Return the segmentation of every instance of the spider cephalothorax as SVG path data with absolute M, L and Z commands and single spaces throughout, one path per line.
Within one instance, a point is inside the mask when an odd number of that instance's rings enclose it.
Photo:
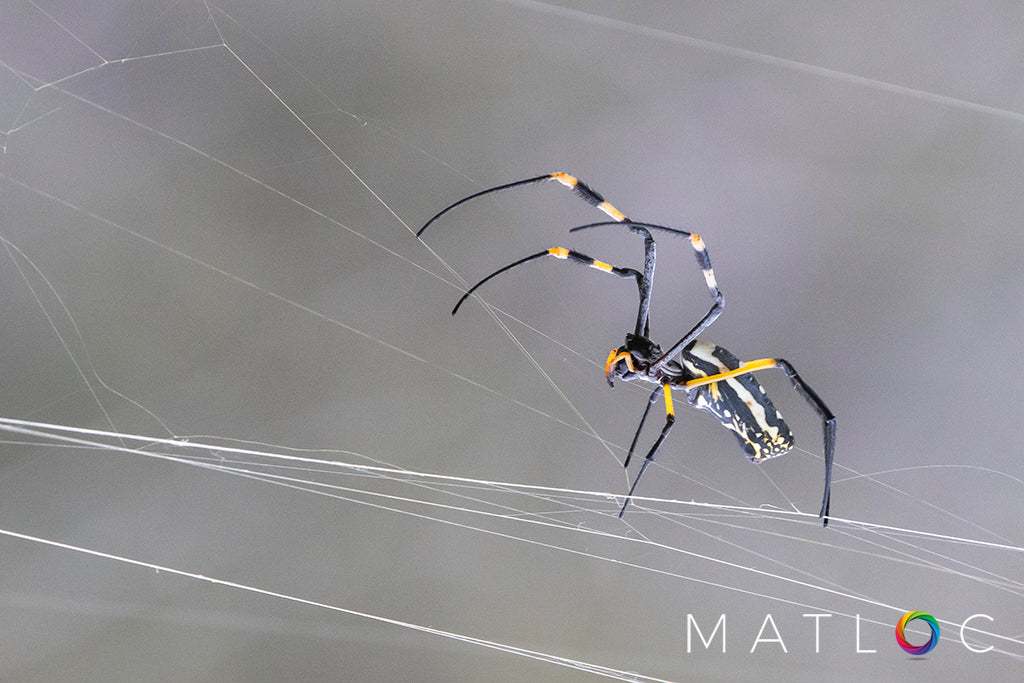
M 606 377 L 610 386 L 614 386 L 613 377 L 628 381 L 640 378 L 648 379 L 653 364 L 663 356 L 660 346 L 645 337 L 627 333 L 625 344 L 611 351 L 606 362 Z
M 751 372 L 769 368 L 780 368 L 823 420 L 825 479 L 823 499 L 819 515 L 827 526 L 830 506 L 830 488 L 835 438 L 835 418 L 827 406 L 786 360 L 771 357 L 743 363 L 723 348 L 697 338 L 718 317 L 724 305 L 704 242 L 697 234 L 656 224 L 632 221 L 593 190 L 568 173 L 556 172 L 494 187 L 463 198 L 439 212 L 416 233 L 418 237 L 433 222 L 452 209 L 474 198 L 515 187 L 551 179 L 560 183 L 613 219 L 571 228 L 572 232 L 608 225 L 622 225 L 645 240 L 643 271 L 615 266 L 563 247 L 553 247 L 520 259 L 492 273 L 465 292 L 452 310 L 453 316 L 465 300 L 485 282 L 514 267 L 549 256 L 602 271 L 636 283 L 640 299 L 634 331 L 626 334 L 625 344 L 610 352 L 604 369 L 609 386 L 615 377 L 624 381 L 641 380 L 655 384 L 623 464 L 628 467 L 652 404 L 663 394 L 667 419 L 637 474 L 618 515 L 622 516 L 645 469 L 651 463 L 675 422 L 672 389 L 683 389 L 687 404 L 707 412 L 735 434 L 747 458 L 758 463 L 788 452 L 793 446 L 792 433 Z M 712 300 L 711 308 L 685 335 L 665 352 L 649 338 L 649 313 L 656 255 L 652 230 L 688 237 Z

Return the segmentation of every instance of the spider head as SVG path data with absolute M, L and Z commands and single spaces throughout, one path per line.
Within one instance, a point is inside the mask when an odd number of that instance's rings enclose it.
M 648 369 L 661 355 L 660 347 L 647 338 L 627 333 L 625 344 L 611 351 L 606 362 L 606 378 L 610 386 L 613 386 L 613 376 L 626 381 L 630 381 L 645 374 Z

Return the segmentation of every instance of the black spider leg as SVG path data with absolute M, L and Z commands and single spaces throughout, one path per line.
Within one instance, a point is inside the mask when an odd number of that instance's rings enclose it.
M 620 221 L 602 221 L 579 226 L 570 229 L 569 233 L 606 225 L 621 225 L 644 238 L 644 268 L 642 278 L 638 281 L 640 298 L 634 334 L 648 339 L 650 322 L 649 317 L 654 273 L 656 261 L 656 247 L 655 242 L 648 228 L 651 224 L 635 222 L 627 218 Z
M 708 327 L 714 322 L 721 313 L 724 306 L 724 296 L 718 288 L 712 267 L 711 262 L 703 241 L 699 235 L 691 234 L 690 239 L 698 264 L 702 271 L 710 294 L 713 300 L 712 306 L 697 324 L 675 344 L 670 348 L 651 366 L 651 370 L 656 373 L 664 371 L 665 365 L 669 362 L 684 348 L 692 342 Z
M 777 368 L 784 371 L 794 387 L 816 411 L 823 421 L 825 476 L 823 499 L 819 515 L 823 520 L 823 526 L 827 526 L 830 506 L 830 495 L 835 443 L 835 417 L 824 402 L 817 394 L 798 374 L 793 366 L 785 360 L 776 358 L 765 358 L 744 363 L 738 368 L 714 375 L 694 378 L 685 382 L 684 386 L 688 389 L 707 384 L 713 384 L 743 374 L 769 368 Z
M 559 247 L 554 247 L 523 258 L 503 267 L 487 276 L 466 291 L 451 311 L 454 316 L 466 299 L 485 283 L 500 274 L 525 263 L 548 256 L 577 263 L 619 276 L 623 278 L 631 278 L 635 280 L 642 292 L 643 286 L 643 274 L 631 268 L 622 268 L 599 261 L 579 252 Z
M 791 381 L 795 389 L 802 394 L 818 413 L 823 421 L 825 472 L 825 478 L 823 498 L 819 517 L 823 518 L 823 527 L 828 525 L 830 505 L 830 494 L 836 434 L 835 417 L 824 402 L 817 394 L 798 374 L 791 364 L 781 359 L 776 359 L 776 367 L 783 370 Z
M 481 191 L 460 200 L 441 211 L 429 220 L 416 234 L 420 236 L 428 226 L 449 211 L 475 198 L 523 185 L 550 180 L 556 180 L 563 185 L 572 189 L 577 196 L 614 219 L 610 223 L 627 225 L 632 230 L 645 238 L 645 255 L 644 272 L 640 273 L 634 269 L 617 267 L 597 260 L 582 253 L 562 248 L 552 248 L 523 258 L 490 274 L 467 291 L 452 310 L 453 316 L 468 296 L 484 283 L 499 274 L 524 263 L 550 255 L 557 258 L 570 260 L 623 277 L 633 277 L 638 285 L 640 302 L 634 332 L 639 336 L 647 337 L 649 333 L 649 310 L 656 256 L 654 240 L 646 229 L 647 224 L 635 223 L 605 200 L 603 196 L 573 176 L 560 171 L 548 174 L 501 185 Z M 598 223 L 574 229 L 592 227 Z
M 551 173 L 540 176 L 505 184 L 479 191 L 452 204 L 440 211 L 424 224 L 416 233 L 417 238 L 421 236 L 428 226 L 453 209 L 476 198 L 489 194 L 520 186 L 552 179 Z
M 551 173 L 500 185 L 477 192 L 455 202 L 439 212 L 429 220 L 416 232 L 416 236 L 420 237 L 428 226 L 453 209 L 479 197 L 520 186 L 551 180 L 556 180 L 563 185 L 572 189 L 574 193 L 588 203 L 600 209 L 618 221 L 627 220 L 624 215 L 605 201 L 603 197 L 581 181 L 569 174 L 562 172 Z
M 641 432 L 652 406 L 660 395 L 662 391 L 662 386 L 658 385 L 651 393 L 649 397 L 638 426 L 631 443 L 625 460 L 623 466 L 627 469 L 635 450 Z
M 666 421 L 658 437 L 647 454 L 635 479 L 630 487 L 618 516 L 622 518 L 643 474 L 654 458 L 673 426 L 675 421 L 674 411 L 669 384 L 665 383 L 653 391 L 649 399 L 640 423 L 630 448 L 630 453 L 625 461 L 627 465 L 649 411 L 661 390 L 665 391 Z
M 649 339 L 649 313 L 656 256 L 655 244 L 650 232 L 651 229 L 663 231 L 674 235 L 694 238 L 690 232 L 652 223 L 638 222 L 625 218 L 620 221 L 601 221 L 575 227 L 570 229 L 570 233 L 592 228 L 610 225 L 621 225 L 633 232 L 644 237 L 645 247 L 644 272 L 644 283 L 641 288 L 641 298 L 635 334 Z
M 427 227 L 451 210 L 479 197 L 517 187 L 553 179 L 571 189 L 578 197 L 607 214 L 616 223 L 628 224 L 631 230 L 645 237 L 645 262 L 643 275 L 632 269 L 603 268 L 604 264 L 577 252 L 569 252 L 567 257 L 552 249 L 526 257 L 490 275 L 471 289 L 467 295 L 488 279 L 515 266 L 546 255 L 553 255 L 578 261 L 582 260 L 587 265 L 618 274 L 628 273 L 630 277 L 636 277 L 639 289 L 640 302 L 635 329 L 636 335 L 645 337 L 649 336 L 649 311 L 655 261 L 655 246 L 646 224 L 635 223 L 605 200 L 603 196 L 572 175 L 562 172 L 554 172 L 485 189 L 463 198 L 443 209 L 425 223 L 416 233 L 419 238 Z M 465 297 L 456 304 L 453 314 L 457 311 Z M 680 232 L 660 226 L 652 226 L 672 232 Z

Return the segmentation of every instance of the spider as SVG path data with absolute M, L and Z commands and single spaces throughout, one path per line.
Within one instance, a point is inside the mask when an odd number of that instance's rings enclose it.
M 720 314 L 724 304 L 704 242 L 699 235 L 670 227 L 633 221 L 576 177 L 559 171 L 484 189 L 454 203 L 433 216 L 415 235 L 422 236 L 426 228 L 453 209 L 476 198 L 517 187 L 552 180 L 574 191 L 575 195 L 604 212 L 611 219 L 570 228 L 569 233 L 610 225 L 622 225 L 645 240 L 643 271 L 615 266 L 563 247 L 553 247 L 522 258 L 495 271 L 466 291 L 451 311 L 454 316 L 466 299 L 485 283 L 500 274 L 531 261 L 552 257 L 635 281 L 639 291 L 639 304 L 634 330 L 626 334 L 625 343 L 609 353 L 605 365 L 605 376 L 611 387 L 615 378 L 627 381 L 639 380 L 654 384 L 623 465 L 628 468 L 652 405 L 663 395 L 666 413 L 665 423 L 646 456 L 618 514 L 622 517 L 644 472 L 656 456 L 675 423 L 673 390 L 681 390 L 688 405 L 707 412 L 735 434 L 746 457 L 756 464 L 784 454 L 794 448 L 793 434 L 752 372 L 769 368 L 780 368 L 822 419 L 824 438 L 825 482 L 819 517 L 828 525 L 835 435 L 835 417 L 815 391 L 797 373 L 793 366 L 782 358 L 765 358 L 744 363 L 724 348 L 697 338 Z M 652 230 L 688 237 L 713 302 L 707 313 L 678 341 L 666 350 L 650 339 L 649 317 L 656 253 Z

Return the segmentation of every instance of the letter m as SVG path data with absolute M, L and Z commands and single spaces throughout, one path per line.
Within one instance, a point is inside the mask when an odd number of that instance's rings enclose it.
M 726 615 L 722 614 L 716 624 L 709 637 L 705 639 L 703 634 L 693 615 L 688 613 L 687 618 L 687 653 L 691 652 L 692 633 L 695 629 L 699 638 L 705 649 L 709 649 L 713 640 L 718 632 L 720 627 L 722 636 L 722 654 L 726 653 Z

